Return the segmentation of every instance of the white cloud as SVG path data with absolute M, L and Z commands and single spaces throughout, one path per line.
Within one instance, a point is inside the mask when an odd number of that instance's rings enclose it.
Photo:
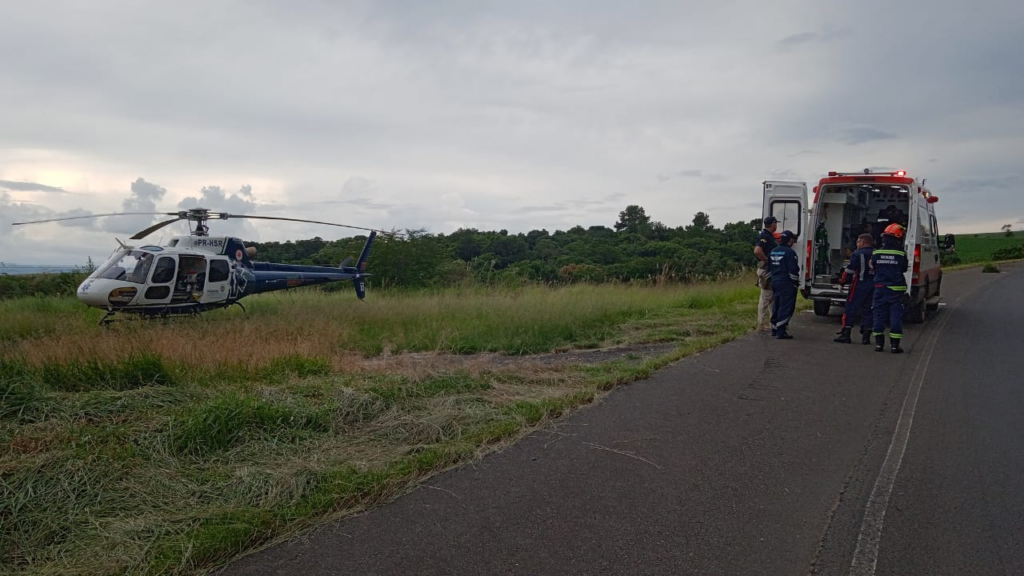
M 928 177 L 943 214 L 956 215 L 958 226 L 982 225 L 1021 206 L 1014 182 L 1000 181 L 967 194 L 960 181 L 972 178 L 1004 178 L 1017 173 L 1024 140 L 1024 75 L 1017 74 L 1024 7 L 1008 0 L 983 0 L 966 8 L 951 2 L 798 2 L 684 3 L 592 1 L 486 3 L 270 2 L 178 2 L 172 12 L 124 0 L 7 4 L 0 6 L 0 51 L 19 55 L 0 66 L 0 109 L 19 111 L 0 120 L 0 182 L 14 183 L 3 212 L 63 214 L 174 210 L 194 201 L 209 209 L 325 220 L 361 226 L 449 231 L 461 226 L 515 231 L 612 224 L 626 204 L 640 203 L 652 217 L 669 225 L 687 224 L 698 209 L 708 211 L 716 223 L 754 218 L 761 180 L 779 176 L 812 180 L 828 171 L 892 165 Z M 74 262 L 105 255 L 114 235 L 132 233 L 157 220 L 125 217 L 82 226 L 55 226 L 0 232 L 3 251 L 29 259 L 58 244 Z M 344 234 L 338 229 L 293 224 L 231 221 L 211 223 L 212 229 L 270 240 Z M 883 14 L 868 26 L 842 27 L 866 14 Z M 24 190 L 32 182 L 53 190 Z
M 178 210 L 188 210 L 198 208 L 204 208 L 217 212 L 225 212 L 229 214 L 246 215 L 254 213 L 257 205 L 251 185 L 243 185 L 238 191 L 229 195 L 219 186 L 203 186 L 198 197 L 191 196 L 185 198 L 178 203 Z M 229 219 L 225 221 L 219 220 L 212 220 L 207 225 L 210 229 L 209 234 L 214 235 L 234 236 L 256 241 L 260 239 L 259 234 L 251 222 L 243 219 Z

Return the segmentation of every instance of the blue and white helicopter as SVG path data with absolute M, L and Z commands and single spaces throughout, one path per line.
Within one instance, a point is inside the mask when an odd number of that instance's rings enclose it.
M 359 299 L 365 298 L 366 261 L 377 234 L 386 231 L 328 222 L 279 217 L 231 214 L 195 208 L 178 212 L 102 214 L 13 223 L 19 225 L 89 218 L 129 215 L 166 215 L 173 216 L 133 235 L 129 240 L 140 240 L 164 226 L 184 220 L 189 223 L 190 236 L 174 236 L 163 246 L 153 245 L 129 246 L 118 240 L 120 247 L 77 288 L 77 298 L 88 306 L 104 309 L 107 313 L 100 322 L 107 323 L 115 313 L 163 317 L 186 314 L 193 315 L 235 304 L 245 310 L 239 300 L 253 294 L 346 280 L 352 281 Z M 254 261 L 257 249 L 247 246 L 237 237 L 209 237 L 208 221 L 235 218 L 291 221 L 366 230 L 369 234 L 358 259 L 353 267 L 349 256 L 336 267 L 293 265 Z

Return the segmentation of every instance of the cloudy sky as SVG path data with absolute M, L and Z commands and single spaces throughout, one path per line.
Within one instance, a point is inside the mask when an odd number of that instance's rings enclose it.
M 1024 230 L 1024 4 L 1013 0 L 864 2 L 800 1 L 631 2 L 596 0 L 527 1 L 341 2 L 325 0 L 151 3 L 122 0 L 0 2 L 0 262 L 78 264 L 90 255 L 102 260 L 121 239 L 152 222 L 148 217 L 121 217 L 12 228 L 10 221 L 94 213 L 180 209 L 197 205 L 227 211 L 327 220 L 361 226 L 450 232 L 462 227 L 515 232 L 611 224 L 629 203 L 670 226 L 686 224 L 699 209 L 717 224 L 759 216 L 761 182 L 766 179 L 814 180 L 828 171 L 891 166 L 925 177 L 937 196 L 942 231 L 996 231 L 1004 223 Z M 213 230 L 262 241 L 352 235 L 337 228 L 228 221 Z M 186 230 L 180 223 L 150 237 L 155 241 Z

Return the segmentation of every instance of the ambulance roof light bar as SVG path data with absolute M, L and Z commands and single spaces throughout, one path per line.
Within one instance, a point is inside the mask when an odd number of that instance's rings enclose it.
M 900 170 L 892 172 L 874 172 L 867 168 L 866 168 L 861 172 L 846 172 L 828 171 L 828 177 L 847 176 L 876 175 L 883 175 L 897 177 L 906 177 L 906 170 Z

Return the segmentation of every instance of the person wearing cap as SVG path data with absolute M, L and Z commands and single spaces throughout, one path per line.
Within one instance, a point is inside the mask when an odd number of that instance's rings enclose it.
M 905 275 L 909 265 L 909 261 L 903 248 L 905 228 L 897 223 L 892 223 L 884 231 L 882 237 L 882 247 L 873 252 L 869 265 L 874 274 L 873 313 L 874 318 L 873 333 L 876 345 L 875 351 L 884 352 L 885 336 L 885 326 L 888 320 L 892 354 L 902 353 L 902 319 L 905 312 L 904 300 L 908 289 Z
M 760 232 L 754 245 L 754 253 L 758 260 L 757 269 L 757 284 L 761 289 L 758 311 L 757 330 L 767 332 L 771 330 L 773 337 L 777 332 L 769 326 L 772 315 L 773 299 L 772 285 L 769 274 L 770 264 L 769 256 L 777 244 L 775 233 L 778 226 L 778 220 L 772 216 L 764 217 L 764 229 Z
M 773 332 L 778 339 L 791 339 L 792 335 L 788 334 L 788 325 L 795 312 L 800 269 L 796 252 L 791 248 L 797 239 L 797 234 L 787 230 L 781 234 L 780 244 L 773 249 L 770 254 L 770 276 L 774 299 L 771 319 Z

